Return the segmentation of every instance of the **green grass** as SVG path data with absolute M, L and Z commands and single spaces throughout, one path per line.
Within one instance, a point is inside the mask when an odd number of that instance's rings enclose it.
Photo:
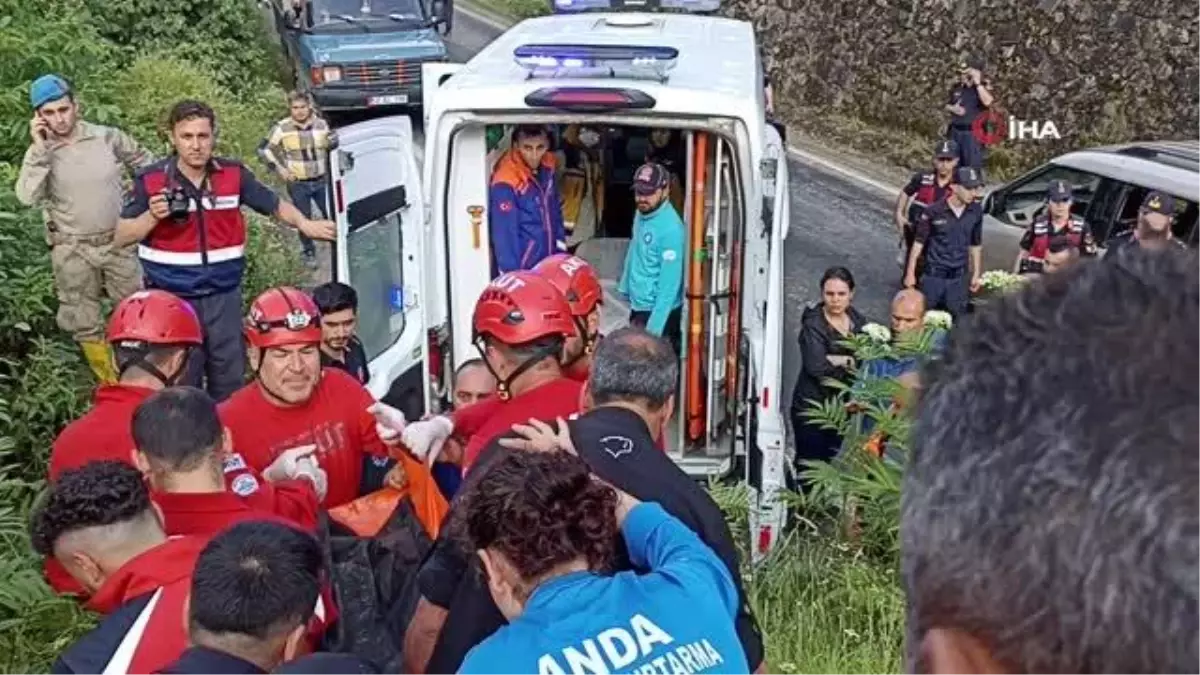
M 843 672 L 900 672 L 904 630 L 903 598 L 894 572 L 853 553 L 846 547 L 825 536 L 794 532 L 775 553 L 747 575 L 747 594 L 765 636 L 769 671 L 782 673 Z
M 836 517 L 833 513 L 805 511 L 799 506 L 792 519 L 791 530 L 768 557 L 754 566 L 744 562 L 743 575 L 748 598 L 765 638 L 768 673 L 857 672 L 900 672 L 904 631 L 903 597 L 893 563 L 866 556 L 844 543 L 834 534 Z M 713 485 L 708 486 L 710 493 L 726 515 L 736 541 L 744 547 L 750 540 L 747 525 L 749 495 L 744 485 Z M 747 551 L 742 551 L 743 562 L 748 560 Z M 799 501 L 793 495 L 787 501 Z

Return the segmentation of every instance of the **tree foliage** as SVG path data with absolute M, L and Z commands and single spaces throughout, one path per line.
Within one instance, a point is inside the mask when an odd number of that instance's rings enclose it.
M 12 189 L 29 139 L 28 87 L 33 79 L 48 72 L 60 73 L 73 84 L 85 120 L 122 127 L 155 153 L 167 152 L 163 121 L 170 105 L 181 98 L 201 98 L 215 107 L 222 127 L 217 152 L 255 165 L 254 145 L 285 107 L 272 45 L 264 35 L 261 15 L 252 0 L 208 0 L 198 3 L 168 3 L 146 0 L 45 0 L 35 3 L 0 0 L 0 195 L 0 345 L 0 668 L 7 672 L 45 672 L 54 656 L 94 620 L 74 602 L 54 596 L 42 580 L 39 561 L 30 552 L 26 527 L 29 509 L 42 489 L 50 444 L 61 428 L 86 410 L 92 382 L 73 342 L 54 324 L 57 306 L 42 213 L 18 204 Z M 300 276 L 294 235 L 258 218 L 251 220 L 246 291 L 249 296 L 272 284 L 295 283 Z
M 900 495 L 903 472 L 907 460 L 912 422 L 911 391 L 895 378 L 874 376 L 861 366 L 853 369 L 852 385 L 833 380 L 827 381 L 836 393 L 826 401 L 813 401 L 804 416 L 824 427 L 835 430 L 843 437 L 842 453 L 832 462 L 809 461 L 803 474 L 813 488 L 803 498 L 807 508 L 835 512 L 841 525 L 841 534 L 862 551 L 892 564 L 898 562 Z M 844 341 L 854 354 L 856 365 L 879 359 L 929 358 L 942 333 L 940 327 L 928 326 L 923 330 L 893 340 L 882 340 L 867 334 L 856 335 Z

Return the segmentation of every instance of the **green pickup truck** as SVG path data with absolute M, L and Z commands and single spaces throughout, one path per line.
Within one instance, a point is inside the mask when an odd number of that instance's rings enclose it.
M 451 0 L 265 0 L 270 6 L 286 58 L 293 71 L 298 89 L 309 92 L 319 107 L 326 111 L 343 111 L 380 107 L 411 108 L 420 106 L 422 99 L 421 67 L 422 63 L 449 61 L 443 37 L 449 31 L 452 12 Z

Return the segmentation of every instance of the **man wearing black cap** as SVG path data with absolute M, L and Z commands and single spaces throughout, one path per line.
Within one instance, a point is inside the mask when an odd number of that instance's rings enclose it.
M 654 501 L 694 531 L 725 562 L 739 590 L 740 609 L 734 621 L 751 671 L 763 670 L 764 648 L 761 633 L 745 600 L 737 550 L 723 514 L 707 492 L 657 447 L 656 441 L 672 415 L 679 371 L 677 357 L 666 340 L 630 326 L 611 333 L 598 343 L 585 395 L 589 412 L 568 423 L 571 445 L 598 478 L 644 501 Z M 455 672 L 467 651 L 505 624 L 471 553 L 458 550 L 442 534 L 418 579 L 425 599 L 406 636 L 405 653 L 407 672 Z M 546 426 L 514 426 L 517 435 L 495 440 L 484 452 L 461 490 L 470 491 L 489 465 L 507 452 L 549 450 L 545 443 L 554 441 Z M 632 565 L 621 548 L 614 568 L 630 569 Z M 453 532 L 457 525 L 447 524 L 442 532 Z
M 1071 213 L 1073 190 L 1067 181 L 1059 179 L 1051 182 L 1047 191 L 1047 212 L 1036 217 L 1026 231 L 1019 244 L 1020 250 L 1014 266 L 1018 274 L 1037 274 L 1045 271 L 1047 258 L 1051 251 L 1060 251 L 1065 247 L 1077 248 L 1081 256 L 1095 256 L 1097 248 L 1087 222 L 1081 217 Z
M 951 114 L 947 138 L 956 142 L 959 147 L 959 166 L 982 169 L 983 155 L 981 144 L 972 131 L 972 126 L 980 114 L 992 105 L 994 98 L 989 90 L 990 82 L 984 79 L 982 72 L 983 64 L 981 60 L 974 58 L 964 61 L 960 66 L 960 82 L 952 88 L 945 110 Z
M 929 207 L 918 220 L 913 247 L 909 257 L 904 283 L 905 287 L 916 287 L 916 263 L 924 253 L 927 266 L 919 287 L 931 308 L 943 306 L 955 319 L 966 313 L 969 302 L 969 293 L 978 289 L 982 270 L 982 228 L 983 212 L 978 202 L 982 181 L 977 168 L 959 167 L 956 171 L 951 194 L 944 200 Z
M 631 311 L 630 324 L 646 328 L 650 333 L 666 337 L 679 353 L 681 348 L 681 316 L 685 249 L 685 234 L 683 222 L 669 199 L 670 174 L 662 165 L 651 162 L 642 165 L 634 174 L 633 185 L 637 210 L 632 233 L 617 291 L 628 298 Z
M 898 229 L 900 247 L 904 252 L 900 264 L 904 267 L 911 252 L 915 231 L 913 225 L 925 208 L 934 203 L 942 201 L 949 193 L 959 154 L 958 144 L 952 140 L 940 140 L 935 146 L 934 169 L 915 172 L 896 200 L 894 219 Z M 917 270 L 918 279 L 923 271 L 924 261 L 919 259 Z
M 1122 250 L 1132 248 L 1142 248 L 1156 250 L 1167 248 L 1186 249 L 1186 245 L 1174 237 L 1172 230 L 1176 212 L 1175 199 L 1171 195 L 1157 191 L 1151 191 L 1145 198 L 1139 210 L 1137 225 L 1134 229 L 1116 236 L 1109 240 L 1105 257 L 1113 256 Z

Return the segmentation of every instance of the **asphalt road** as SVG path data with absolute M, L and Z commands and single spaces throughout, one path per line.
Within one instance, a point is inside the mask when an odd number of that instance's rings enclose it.
M 890 223 L 890 204 L 879 193 L 819 166 L 791 157 L 789 163 L 792 220 L 785 253 L 786 334 L 784 384 L 781 401 L 786 406 L 800 366 L 797 338 L 804 305 L 819 298 L 818 280 L 826 268 L 837 265 L 849 267 L 857 282 L 855 306 L 874 320 L 886 323 L 890 298 L 898 287 L 900 272 L 895 259 L 897 249 Z M 500 33 L 497 26 L 457 8 L 452 33 L 447 37 L 452 60 L 465 61 Z M 339 116 L 334 122 L 343 124 L 365 119 L 366 115 Z M 418 130 L 418 143 L 423 140 Z

